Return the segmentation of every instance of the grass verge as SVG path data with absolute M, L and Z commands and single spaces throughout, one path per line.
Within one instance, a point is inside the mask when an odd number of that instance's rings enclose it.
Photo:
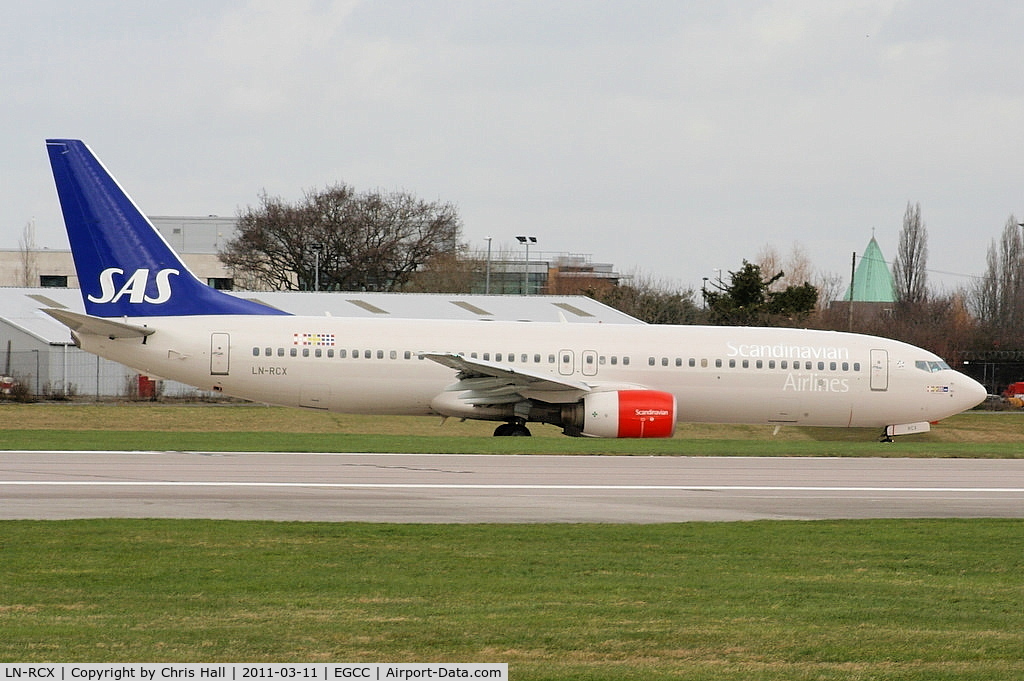
M 1024 677 L 1024 522 L 1011 520 L 879 520 L 836 522 L 773 522 L 624 526 L 606 525 L 429 526 L 152 520 L 0 521 L 0 660 L 25 662 L 182 661 L 507 661 L 515 679 L 1004 679 Z
M 675 437 L 667 440 L 605 440 L 565 437 L 553 426 L 535 426 L 533 438 L 492 438 L 493 423 L 451 421 L 442 426 L 438 418 L 358 416 L 248 405 L 223 406 L 107 405 L 46 404 L 32 405 L 0 404 L 0 447 L 7 449 L 91 449 L 253 451 L 319 451 L 560 454 L 889 456 L 1024 457 L 1024 414 L 971 412 L 948 419 L 927 434 L 898 438 L 895 444 L 880 445 L 876 429 L 828 429 L 785 427 L 776 434 L 771 426 L 680 424 Z

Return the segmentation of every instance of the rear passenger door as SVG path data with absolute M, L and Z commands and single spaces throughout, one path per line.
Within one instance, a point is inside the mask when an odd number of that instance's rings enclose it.
M 228 333 L 215 332 L 211 334 L 210 367 L 210 371 L 211 375 L 229 375 L 230 353 L 230 338 Z

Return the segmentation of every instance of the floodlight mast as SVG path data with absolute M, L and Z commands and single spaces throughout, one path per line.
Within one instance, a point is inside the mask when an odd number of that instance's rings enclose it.
M 525 246 L 525 262 L 523 288 L 523 295 L 527 295 L 529 292 L 529 247 L 531 243 L 536 244 L 537 242 L 537 237 L 533 236 L 518 235 L 516 238 L 519 242 Z

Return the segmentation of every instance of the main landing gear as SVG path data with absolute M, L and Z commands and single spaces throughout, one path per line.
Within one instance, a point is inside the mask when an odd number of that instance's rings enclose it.
M 528 437 L 532 435 L 530 431 L 523 422 L 512 422 L 500 425 L 495 430 L 493 435 L 497 437 L 500 436 L 521 436 Z

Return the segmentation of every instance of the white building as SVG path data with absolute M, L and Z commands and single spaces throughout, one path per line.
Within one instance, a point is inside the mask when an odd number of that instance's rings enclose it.
M 217 255 L 220 248 L 234 234 L 236 219 L 215 216 L 199 217 L 151 216 L 150 220 L 175 251 L 179 253 L 191 271 L 213 288 L 232 289 L 231 274 L 220 261 Z M 36 248 L 32 249 L 0 249 L 0 286 L 59 288 L 79 288 L 71 252 L 67 249 Z

